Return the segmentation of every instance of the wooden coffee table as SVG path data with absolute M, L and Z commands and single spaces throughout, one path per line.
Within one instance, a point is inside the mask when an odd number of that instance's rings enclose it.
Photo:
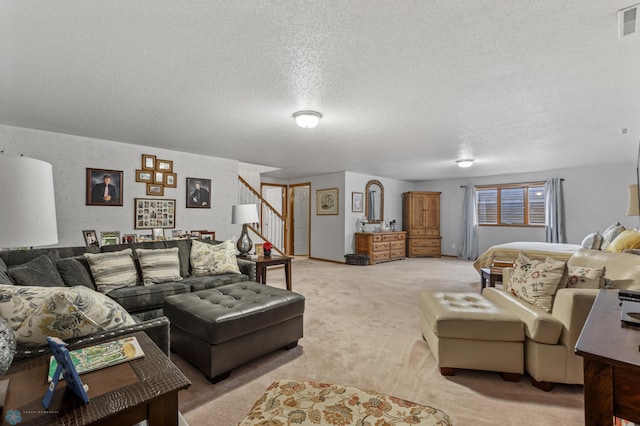
M 116 337 L 136 336 L 146 356 L 125 363 L 80 375 L 82 381 L 89 386 L 88 394 L 90 401 L 84 405 L 77 396 L 71 392 L 66 392 L 64 381 L 59 382 L 48 411 L 42 407 L 41 402 L 47 388 L 48 355 L 14 362 L 6 374 L 1 378 L 10 380 L 2 418 L 2 425 L 8 425 L 6 415 L 9 410 L 18 410 L 21 418 L 20 424 L 41 424 L 84 425 L 93 424 L 98 422 L 102 425 L 118 425 L 133 424 L 146 419 L 150 425 L 178 425 L 178 391 L 188 388 L 191 384 L 186 377 L 152 341 L 143 331 L 129 335 Z

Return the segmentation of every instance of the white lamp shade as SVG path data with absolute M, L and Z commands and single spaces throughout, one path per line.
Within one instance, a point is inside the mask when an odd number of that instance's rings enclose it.
M 7 248 L 50 245 L 58 242 L 54 188 L 51 164 L 35 159 L 19 156 L 0 154 L 0 220 L 2 224 L 0 228 L 0 247 Z
M 232 224 L 242 224 L 255 223 L 259 222 L 258 210 L 256 204 L 242 204 L 232 206 Z
M 629 216 L 640 216 L 639 199 L 638 192 L 639 188 L 637 183 L 632 185 L 629 185 L 628 190 L 629 191 L 628 198 L 628 209 L 626 215 Z

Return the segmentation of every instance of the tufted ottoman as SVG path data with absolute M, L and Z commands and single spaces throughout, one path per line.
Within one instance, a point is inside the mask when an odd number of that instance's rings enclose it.
M 213 383 L 223 380 L 229 376 L 230 370 L 242 364 L 280 348 L 290 349 L 296 346 L 299 338 L 303 337 L 303 317 L 305 300 L 302 295 L 289 291 L 247 281 L 191 293 L 176 295 L 165 298 L 164 313 L 171 321 L 171 348 L 196 367 Z
M 518 381 L 523 371 L 523 342 L 525 337 L 523 324 L 518 317 L 503 309 L 477 293 L 453 293 L 433 291 L 420 293 L 420 325 L 422 333 L 437 361 L 442 375 L 455 375 L 455 368 L 482 370 L 501 372 L 504 380 Z

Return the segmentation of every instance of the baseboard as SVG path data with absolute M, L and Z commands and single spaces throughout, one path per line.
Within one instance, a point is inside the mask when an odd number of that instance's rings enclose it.
M 338 261 L 330 259 L 326 259 L 314 257 L 311 257 L 310 255 L 309 259 L 312 260 L 316 260 L 321 261 L 338 264 L 342 264 L 343 265 L 347 263 L 344 261 Z

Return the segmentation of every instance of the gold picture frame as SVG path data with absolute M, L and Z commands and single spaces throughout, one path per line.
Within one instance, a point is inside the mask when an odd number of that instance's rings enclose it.
M 316 190 L 316 215 L 339 215 L 339 188 L 330 188 L 328 189 L 324 189 Z

